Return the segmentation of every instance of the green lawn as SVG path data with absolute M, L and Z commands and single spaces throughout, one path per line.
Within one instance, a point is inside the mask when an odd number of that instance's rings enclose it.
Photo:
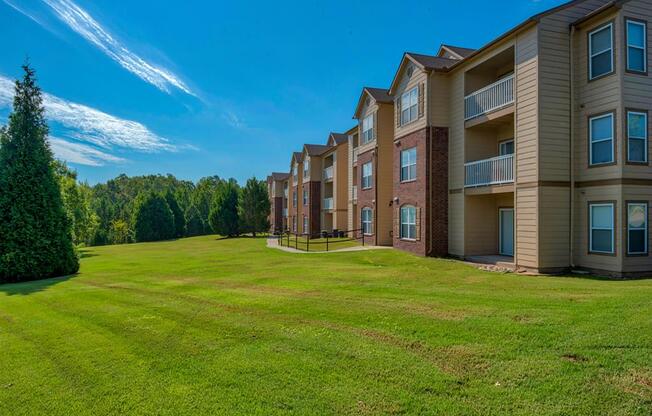
M 652 408 L 652 281 L 607 281 L 582 278 L 545 278 L 483 272 L 456 262 L 421 258 L 391 250 L 299 255 L 266 248 L 264 239 L 219 240 L 212 236 L 172 242 L 99 248 L 86 251 L 79 276 L 0 287 L 0 415 L 209 414 L 233 415 L 313 414 L 650 415 Z
M 289 236 L 289 241 L 287 235 L 279 241 L 282 246 L 294 248 L 304 251 L 315 252 L 321 252 L 345 249 L 362 245 L 361 240 L 355 240 L 349 237 L 341 238 L 328 238 L 308 239 L 304 237 Z M 370 244 L 369 240 L 366 244 Z

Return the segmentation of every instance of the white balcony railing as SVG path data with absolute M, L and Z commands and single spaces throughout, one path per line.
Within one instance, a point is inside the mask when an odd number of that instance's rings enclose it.
M 332 180 L 333 178 L 334 173 L 333 166 L 332 166 L 325 168 L 323 172 L 324 180 Z
M 357 186 L 353 186 L 352 189 L 352 198 L 354 201 L 357 200 Z
M 465 121 L 496 110 L 514 103 L 514 75 L 510 75 L 465 97 Z
M 358 156 L 358 149 L 356 148 L 354 148 L 352 154 L 352 158 L 353 158 L 352 162 L 354 163 L 357 162 Z
M 465 187 L 474 187 L 494 185 L 510 183 L 514 182 L 514 155 L 510 154 L 489 159 L 472 162 L 465 164 Z
M 323 203 L 323 209 L 326 210 L 332 210 L 333 208 L 333 198 L 331 197 L 329 198 L 324 198 Z

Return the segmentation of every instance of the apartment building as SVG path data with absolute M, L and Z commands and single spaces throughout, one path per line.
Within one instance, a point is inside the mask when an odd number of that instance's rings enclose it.
M 293 152 L 290 163 L 289 185 L 288 210 L 288 231 L 295 233 L 303 233 L 303 213 L 304 213 L 302 200 L 303 184 L 303 152 Z
M 301 233 L 315 237 L 319 236 L 322 230 L 321 224 L 322 214 L 321 206 L 322 202 L 322 177 L 324 173 L 322 161 L 322 156 L 330 149 L 328 145 L 309 144 L 305 144 L 303 150 L 303 165 L 301 194 L 300 194 L 303 212 Z
M 519 270 L 552 273 L 578 268 L 621 277 L 652 273 L 652 261 L 649 255 L 649 206 L 652 199 L 652 170 L 650 166 L 649 113 L 652 102 L 652 84 L 648 69 L 652 0 L 575 0 L 532 17 L 477 50 L 443 45 L 435 55 L 405 53 L 389 89 L 363 88 L 355 113 L 359 126 L 348 133 L 349 173 L 348 228 L 362 227 L 377 245 L 389 245 L 421 255 L 448 255 L 478 261 L 497 261 Z
M 357 211 L 353 215 L 359 217 L 359 227 L 367 240 L 376 245 L 390 246 L 393 241 L 392 232 L 393 176 L 392 178 L 394 118 L 393 98 L 389 95 L 389 91 L 384 89 L 367 87 L 362 90 L 354 115 L 354 119 L 358 120 L 358 127 L 359 135 L 356 149 L 355 172 L 356 176 L 355 183 L 357 190 Z
M 342 133 L 330 133 L 326 145 L 328 149 L 321 157 L 322 165 L 322 170 L 321 193 L 322 197 L 321 230 L 331 233 L 335 230 L 344 231 L 349 230 L 348 225 L 349 185 L 348 177 L 349 171 L 349 149 L 348 134 Z
M 289 191 L 288 186 L 289 174 L 285 173 L 273 172 L 267 179 L 269 197 L 271 206 L 269 219 L 270 225 L 270 231 L 274 234 L 278 234 L 287 229 L 288 205 L 288 201 Z

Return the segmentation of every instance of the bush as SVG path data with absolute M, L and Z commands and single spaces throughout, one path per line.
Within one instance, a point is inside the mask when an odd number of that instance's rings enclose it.
M 173 214 L 166 200 L 163 196 L 155 193 L 150 193 L 139 198 L 137 205 L 134 222 L 135 226 L 135 237 L 137 242 L 147 242 L 173 239 L 175 231 Z
M 240 229 L 239 224 L 238 207 L 239 189 L 237 183 L 232 180 L 221 185 L 218 189 L 215 196 L 209 216 L 209 220 L 211 227 L 215 233 L 224 236 L 233 237 L 239 235 Z

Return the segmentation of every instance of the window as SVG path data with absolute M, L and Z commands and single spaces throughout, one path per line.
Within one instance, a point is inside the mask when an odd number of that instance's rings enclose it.
M 363 208 L 361 212 L 361 219 L 363 234 L 367 235 L 371 235 L 372 233 L 372 229 L 373 213 L 371 209 L 372 208 Z
M 416 240 L 416 207 L 407 205 L 400 208 L 400 239 Z
M 298 203 L 297 202 L 298 196 L 298 192 L 295 187 L 292 197 L 293 203 L 293 207 L 297 207 Z
M 298 218 L 294 217 L 292 219 L 292 226 L 293 232 L 297 233 L 297 219 Z
M 499 155 L 501 156 L 510 155 L 514 154 L 514 140 L 507 140 L 499 143 Z
M 310 176 L 310 159 L 308 158 L 305 159 L 303 166 L 303 177 L 305 178 L 309 178 Z
M 628 254 L 639 255 L 648 253 L 648 230 L 647 226 L 648 212 L 648 203 L 629 203 L 628 206 L 627 218 L 628 246 Z
M 298 179 L 297 177 L 298 171 L 298 164 L 295 163 L 292 168 L 292 174 L 294 183 L 296 183 Z
M 362 126 L 362 140 L 364 144 L 371 142 L 374 138 L 374 131 L 373 127 L 374 121 L 374 114 L 371 114 L 363 119 Z
M 372 187 L 372 164 L 373 163 L 369 162 L 362 166 L 362 189 L 368 189 Z
M 309 220 L 307 216 L 304 216 L 303 219 L 303 233 L 306 234 L 309 232 L 308 220 Z
M 590 118 L 589 123 L 590 151 L 590 165 L 596 165 L 614 162 L 613 136 L 614 136 L 614 114 L 607 114 L 605 115 Z
M 416 163 L 417 151 L 416 147 L 401 151 L 401 165 L 400 178 L 401 182 L 415 180 L 416 178 Z
M 308 194 L 307 190 L 304 189 L 303 192 L 303 204 L 304 206 L 308 204 Z
M 644 73 L 647 71 L 647 46 L 646 38 L 647 32 L 646 27 L 646 23 L 632 20 L 626 20 L 626 35 L 627 49 L 626 53 L 627 59 L 627 70 L 630 71 Z
M 613 71 L 613 25 L 610 23 L 589 33 L 589 51 L 590 55 L 589 64 L 589 79 L 591 80 L 608 74 Z
M 648 151 L 647 147 L 648 135 L 648 116 L 646 112 L 627 111 L 627 125 L 628 143 L 627 152 L 629 162 L 642 163 L 646 163 Z
M 411 90 L 407 92 L 402 95 L 400 100 L 401 116 L 401 125 L 407 124 L 417 119 L 418 113 L 418 88 L 416 87 Z
M 614 203 L 605 203 L 603 204 L 591 204 L 589 209 L 590 221 L 590 252 L 597 253 L 601 253 L 614 254 Z

